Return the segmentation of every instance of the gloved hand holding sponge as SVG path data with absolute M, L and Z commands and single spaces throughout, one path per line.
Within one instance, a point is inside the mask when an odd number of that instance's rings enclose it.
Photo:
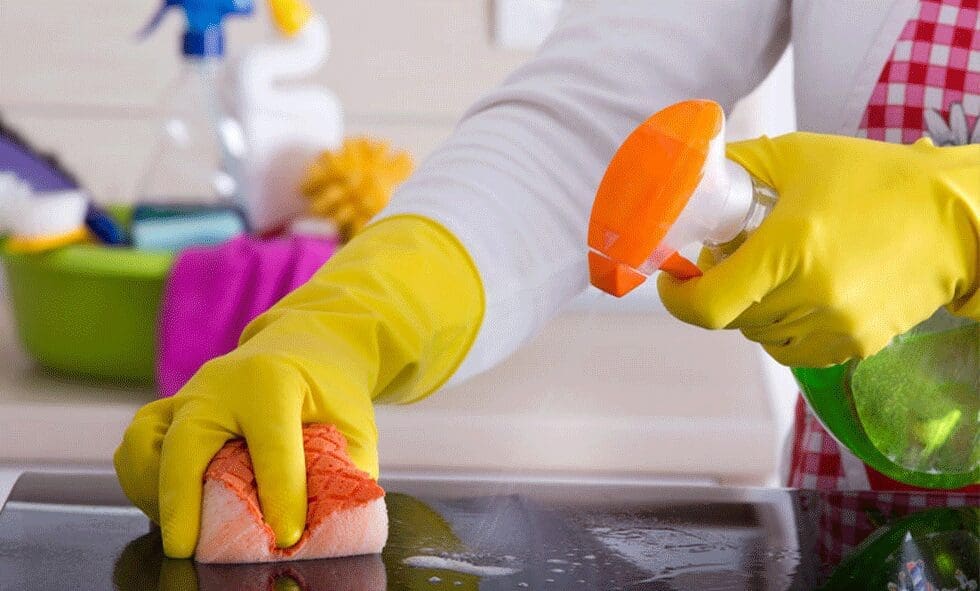
M 306 488 L 301 428 L 304 423 L 332 423 L 346 436 L 354 463 L 375 478 L 378 471 L 373 402 L 414 402 L 435 390 L 453 373 L 476 336 L 484 308 L 481 280 L 464 247 L 439 225 L 420 217 L 396 217 L 376 223 L 348 244 L 307 283 L 249 325 L 236 351 L 210 362 L 174 397 L 154 402 L 139 411 L 116 454 L 115 463 L 125 494 L 162 528 L 165 553 L 174 558 L 193 554 L 200 526 L 202 477 L 212 457 L 230 438 L 245 437 L 253 461 L 262 511 L 281 548 L 292 545 L 304 531 Z M 779 202 L 768 218 L 731 257 L 706 270 L 703 277 L 681 281 L 662 275 L 659 288 L 667 308 L 681 320 L 713 328 L 739 328 L 786 365 L 820 366 L 871 354 L 945 304 L 958 314 L 980 317 L 977 247 L 980 188 L 980 146 L 937 149 L 926 141 L 907 146 L 797 132 L 772 140 L 765 138 L 731 145 L 728 155 L 779 192 Z
M 732 255 L 717 264 L 706 250 L 699 261 L 703 276 L 681 281 L 662 272 L 657 283 L 667 309 L 680 320 L 708 328 L 736 328 L 784 365 L 803 367 L 822 367 L 872 355 L 945 305 L 956 315 L 980 320 L 978 241 L 980 237 L 980 145 L 936 148 L 927 138 L 908 145 L 802 132 L 729 144 L 728 157 L 745 167 L 752 176 L 775 188 L 780 197 L 771 213 Z
M 206 364 L 176 396 L 151 403 L 138 412 L 115 456 L 115 466 L 124 491 L 162 530 L 165 554 L 176 559 L 193 555 L 200 526 L 203 475 L 214 454 L 230 439 L 245 437 L 254 466 L 261 509 L 280 547 L 292 546 L 303 534 L 307 501 L 302 426 L 307 423 L 333 423 L 347 439 L 349 453 L 356 466 L 378 478 L 377 439 L 372 403 L 379 400 L 404 404 L 425 397 L 451 376 L 475 337 L 482 316 L 483 292 L 475 268 L 461 245 L 443 228 L 421 218 L 406 216 L 382 220 L 353 239 L 308 282 L 251 323 L 243 333 L 238 349 Z

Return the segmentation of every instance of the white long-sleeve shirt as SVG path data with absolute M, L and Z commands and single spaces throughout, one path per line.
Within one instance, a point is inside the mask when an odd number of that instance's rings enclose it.
M 383 215 L 412 213 L 435 219 L 456 235 L 475 261 L 485 290 L 487 308 L 479 334 L 454 382 L 493 366 L 521 345 L 565 304 L 587 286 L 586 237 L 590 208 L 602 174 L 617 147 L 637 124 L 666 105 L 690 98 L 711 98 L 728 110 L 763 80 L 789 43 L 793 43 L 798 128 L 811 131 L 854 135 L 874 84 L 900 30 L 917 5 L 916 0 L 597 0 L 572 2 L 537 55 L 469 110 L 451 137 L 424 162 L 413 178 L 402 186 Z

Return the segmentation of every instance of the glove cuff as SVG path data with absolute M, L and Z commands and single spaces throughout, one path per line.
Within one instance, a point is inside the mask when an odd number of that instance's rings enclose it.
M 385 219 L 365 229 L 333 256 L 310 280 L 251 323 L 242 334 L 239 348 L 233 355 L 257 350 L 294 366 L 307 382 L 314 399 L 327 405 L 335 397 L 367 397 L 378 402 L 411 403 L 432 393 L 451 377 L 474 342 L 483 317 L 484 293 L 475 265 L 459 241 L 442 226 L 426 218 L 405 215 Z

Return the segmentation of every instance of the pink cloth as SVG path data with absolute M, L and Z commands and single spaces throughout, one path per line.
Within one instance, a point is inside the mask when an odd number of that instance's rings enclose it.
M 179 390 L 206 361 L 231 351 L 237 344 L 241 332 L 250 321 L 273 305 L 284 296 L 307 281 L 337 249 L 338 243 L 334 240 L 306 237 L 293 237 L 271 240 L 262 240 L 248 236 L 242 236 L 220 245 L 188 249 L 178 254 L 165 286 L 158 323 L 157 381 L 162 397 L 171 396 Z

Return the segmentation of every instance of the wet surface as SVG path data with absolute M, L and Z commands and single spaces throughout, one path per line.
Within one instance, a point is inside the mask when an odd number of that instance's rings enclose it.
M 684 589 L 812 589 L 827 581 L 834 565 L 842 561 L 842 573 L 867 537 L 881 547 L 870 546 L 871 563 L 858 562 L 851 575 L 834 573 L 846 589 L 855 571 L 863 577 L 885 564 L 883 585 L 900 579 L 896 567 L 939 564 L 931 576 L 954 589 L 957 568 L 969 587 L 969 573 L 977 568 L 976 510 L 978 495 L 962 497 L 957 510 L 927 508 L 939 500 L 913 501 L 900 495 L 824 495 L 801 491 L 665 487 L 483 483 L 399 480 L 386 482 L 391 534 L 383 555 L 259 565 L 217 566 L 163 558 L 160 540 L 141 513 L 125 504 L 112 477 L 27 476 L 16 487 L 0 516 L 0 590 L 11 589 L 244 590 L 295 589 L 302 590 L 463 589 L 467 590 L 540 589 L 608 589 L 637 590 Z M 903 544 L 903 534 L 914 535 L 918 545 Z M 886 526 L 897 521 L 902 526 L 891 532 Z M 925 520 L 908 516 L 920 511 Z

